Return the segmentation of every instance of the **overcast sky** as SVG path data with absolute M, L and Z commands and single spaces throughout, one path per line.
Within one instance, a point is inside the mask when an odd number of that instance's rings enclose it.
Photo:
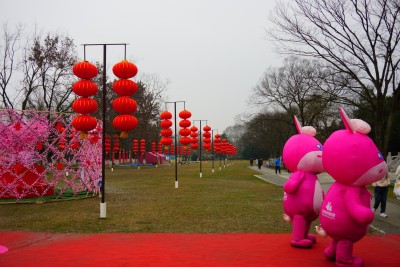
M 246 102 L 251 93 L 251 88 L 256 85 L 267 67 L 280 65 L 281 59 L 274 51 L 272 44 L 266 40 L 265 30 L 268 26 L 268 16 L 274 5 L 274 1 L 270 0 L 116 0 L 109 1 L 101 0 L 70 0 L 66 1 L 46 0 L 0 0 L 0 18 L 2 23 L 7 22 L 10 29 L 17 23 L 23 23 L 28 31 L 33 31 L 34 25 L 45 33 L 58 31 L 67 34 L 74 39 L 79 55 L 83 60 L 83 49 L 79 44 L 88 43 L 129 43 L 127 50 L 127 58 L 134 61 L 140 72 L 155 73 L 162 79 L 170 81 L 167 93 L 169 101 L 186 100 L 186 109 L 192 112 L 192 119 L 208 120 L 208 124 L 222 133 L 225 128 L 235 124 L 235 116 L 247 111 L 249 107 Z M 112 65 L 123 59 L 123 47 L 108 47 L 107 63 L 110 77 Z M 87 48 L 87 61 L 102 61 L 102 51 L 98 48 Z M 177 111 L 183 110 L 183 104 L 177 104 Z M 169 110 L 173 110 L 173 106 L 169 105 Z

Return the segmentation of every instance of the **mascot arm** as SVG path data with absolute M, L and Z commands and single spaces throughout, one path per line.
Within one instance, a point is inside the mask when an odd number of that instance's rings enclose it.
M 296 172 L 292 174 L 284 185 L 284 191 L 289 194 L 294 194 L 292 193 L 296 192 L 304 177 L 304 173 L 302 172 Z
M 346 192 L 344 196 L 347 211 L 353 219 L 361 224 L 369 224 L 373 221 L 374 217 L 374 215 L 370 208 L 366 207 L 365 206 L 361 204 L 360 192 L 360 188 L 353 188 L 353 190 L 347 191 Z

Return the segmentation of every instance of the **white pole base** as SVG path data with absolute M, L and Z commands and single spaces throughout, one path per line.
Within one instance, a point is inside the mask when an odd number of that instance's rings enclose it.
M 113 168 L 111 168 L 111 172 L 113 172 Z
M 214 169 L 212 169 L 212 173 L 214 173 Z
M 202 178 L 202 173 L 201 174 L 200 172 L 199 177 Z
M 221 171 L 221 167 L 219 167 L 220 172 Z
M 138 166 L 138 169 L 140 169 L 140 166 Z
M 106 218 L 106 203 L 100 203 L 100 218 Z
M 178 181 L 175 181 L 175 188 L 178 188 Z

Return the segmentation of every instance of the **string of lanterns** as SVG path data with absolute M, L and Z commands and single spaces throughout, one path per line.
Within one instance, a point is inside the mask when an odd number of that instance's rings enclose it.
M 72 104 L 72 108 L 75 112 L 80 114 L 72 119 L 72 125 L 76 130 L 80 131 L 80 138 L 87 138 L 87 133 L 95 128 L 97 124 L 97 120 L 93 116 L 87 115 L 97 111 L 98 105 L 96 101 L 90 97 L 95 95 L 98 91 L 97 84 L 90 80 L 98 75 L 98 70 L 96 66 L 92 64 L 87 61 L 82 61 L 77 63 L 73 67 L 73 71 L 74 75 L 81 79 L 72 85 L 72 91 L 80 97 L 75 100 Z

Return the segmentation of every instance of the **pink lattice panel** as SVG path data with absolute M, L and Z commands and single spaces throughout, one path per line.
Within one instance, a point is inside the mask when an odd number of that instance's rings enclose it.
M 75 195 L 82 192 L 97 193 L 99 189 L 99 179 L 101 172 L 101 127 L 90 133 L 88 139 L 79 139 L 79 133 L 75 132 L 70 123 L 71 119 L 69 115 L 44 112 L 4 110 L 0 110 L 0 198 L 9 198 L 18 200 L 24 198 L 51 196 L 61 197 L 67 193 Z

